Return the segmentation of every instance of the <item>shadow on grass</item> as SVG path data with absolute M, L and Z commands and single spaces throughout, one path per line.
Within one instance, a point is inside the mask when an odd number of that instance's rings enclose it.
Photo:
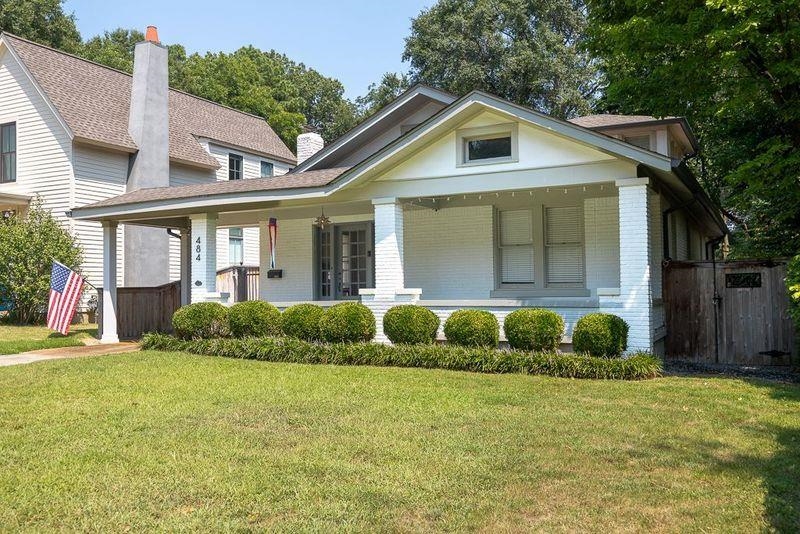
M 728 473 L 738 477 L 760 479 L 765 491 L 765 520 L 768 524 L 770 531 L 785 533 L 800 533 L 800 420 L 793 426 L 770 424 L 759 424 L 750 428 L 751 431 L 774 436 L 777 447 L 773 455 L 767 458 L 754 454 L 728 454 L 724 443 L 717 441 L 699 441 L 690 445 L 696 457 L 713 472 Z M 771 397 L 778 400 L 791 402 L 800 419 L 800 386 L 754 379 L 744 380 L 754 386 L 768 389 Z M 672 449 L 672 446 L 661 443 L 654 447 Z M 673 450 L 677 455 L 681 451 Z
M 88 328 L 78 329 L 72 328 L 67 335 L 63 335 L 58 332 L 53 332 L 48 335 L 46 339 L 64 339 L 75 338 L 84 335 L 92 337 L 97 337 L 98 333 L 98 328 Z

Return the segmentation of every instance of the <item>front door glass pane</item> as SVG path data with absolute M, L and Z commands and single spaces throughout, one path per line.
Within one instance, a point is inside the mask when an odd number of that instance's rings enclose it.
M 339 265 L 340 273 L 339 298 L 353 298 L 359 296 L 359 288 L 367 288 L 367 230 L 363 229 L 350 229 L 342 230 L 339 234 L 338 250 L 340 251 Z

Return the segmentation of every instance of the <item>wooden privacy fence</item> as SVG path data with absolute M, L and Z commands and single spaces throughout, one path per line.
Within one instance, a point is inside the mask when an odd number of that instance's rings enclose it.
M 715 263 L 710 261 L 670 262 L 664 268 L 663 290 L 667 329 L 666 354 L 667 358 L 686 358 L 701 362 L 746 365 L 789 365 L 797 362 L 794 326 L 789 314 L 789 296 L 785 285 L 786 262 L 782 260 L 761 261 L 732 261 Z
M 225 293 L 229 293 L 234 302 L 240 302 L 259 299 L 259 276 L 260 270 L 258 266 L 231 266 L 217 272 L 217 291 Z
M 123 287 L 117 288 L 117 323 L 118 335 L 120 339 L 137 339 L 147 332 L 172 332 L 171 320 L 173 313 L 181 306 L 181 295 L 180 280 L 160 286 L 154 287 Z M 100 295 L 98 312 L 102 318 L 102 294 Z M 102 329 L 102 319 L 97 322 Z

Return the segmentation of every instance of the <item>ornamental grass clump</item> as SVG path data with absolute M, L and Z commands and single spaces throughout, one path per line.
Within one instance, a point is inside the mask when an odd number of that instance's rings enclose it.
M 312 304 L 298 304 L 286 308 L 281 315 L 281 327 L 283 334 L 290 337 L 307 341 L 318 341 L 321 339 L 320 328 L 320 322 L 324 313 L 324 309 L 320 306 Z
M 228 308 L 217 302 L 201 302 L 184 306 L 175 311 L 172 318 L 172 325 L 177 337 L 186 340 L 191 340 L 224 337 L 229 335 Z
M 147 350 L 186 352 L 203 355 L 288 363 L 409 367 L 490 373 L 515 373 L 572 378 L 635 380 L 654 378 L 660 376 L 662 369 L 660 360 L 648 353 L 637 353 L 625 358 L 608 359 L 574 354 L 547 353 L 452 345 L 430 344 L 405 344 L 389 345 L 368 342 L 324 343 L 308 342 L 288 337 L 244 338 L 182 340 L 163 334 L 147 334 L 142 340 L 142 349 Z
M 369 308 L 357 302 L 347 302 L 335 305 L 325 311 L 320 321 L 320 331 L 322 340 L 329 342 L 350 342 L 371 341 L 376 335 L 376 322 L 373 314 Z
M 564 320 L 559 314 L 551 310 L 534 308 L 526 308 L 517 310 L 507 315 L 504 321 L 504 332 L 510 346 L 515 349 L 533 351 L 557 351 L 560 345 L 564 334 Z
M 579 319 L 574 328 L 572 338 L 574 352 L 583 353 L 596 357 L 613 358 L 620 357 L 627 348 L 629 326 L 623 319 L 615 315 L 606 313 L 590 313 Z
M 280 335 L 281 331 L 281 322 L 280 311 L 273 305 L 263 301 L 248 301 L 237 303 L 231 306 L 228 311 L 230 331 L 233 337 L 259 337 Z
M 383 328 L 384 332 L 391 342 L 397 344 L 409 344 L 432 343 L 436 340 L 436 336 L 440 323 L 439 317 L 433 312 L 425 307 L 414 305 L 401 305 L 390 308 L 383 317 Z
M 496 347 L 499 341 L 499 324 L 497 319 L 492 313 L 482 310 L 456 310 L 446 321 L 444 327 L 444 333 L 448 342 L 457 345 L 469 347 Z

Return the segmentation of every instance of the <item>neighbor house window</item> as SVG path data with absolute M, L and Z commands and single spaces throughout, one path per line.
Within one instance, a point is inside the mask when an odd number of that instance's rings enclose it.
M 274 174 L 274 167 L 272 163 L 265 161 L 261 161 L 260 166 L 260 178 L 272 177 Z
M 14 123 L 0 125 L 0 183 L 12 182 L 16 182 L 16 125 Z
M 582 226 L 581 208 L 576 206 L 548 207 L 544 208 L 545 228 L 545 282 L 548 287 L 583 287 L 584 283 L 583 235 Z
M 239 180 L 243 178 L 243 172 L 242 174 L 243 164 L 243 158 L 241 155 L 233 154 L 229 154 L 229 160 L 228 164 L 229 174 L 229 180 Z
M 243 245 L 244 241 L 243 236 L 243 228 L 229 228 L 229 262 L 233 265 L 238 265 L 243 263 Z
M 534 251 L 532 211 L 528 209 L 518 210 L 500 211 L 499 216 L 500 280 L 502 284 L 534 284 Z
M 649 150 L 651 149 L 650 136 L 648 133 L 647 135 L 627 136 L 623 139 L 628 143 L 636 146 L 642 148 Z

